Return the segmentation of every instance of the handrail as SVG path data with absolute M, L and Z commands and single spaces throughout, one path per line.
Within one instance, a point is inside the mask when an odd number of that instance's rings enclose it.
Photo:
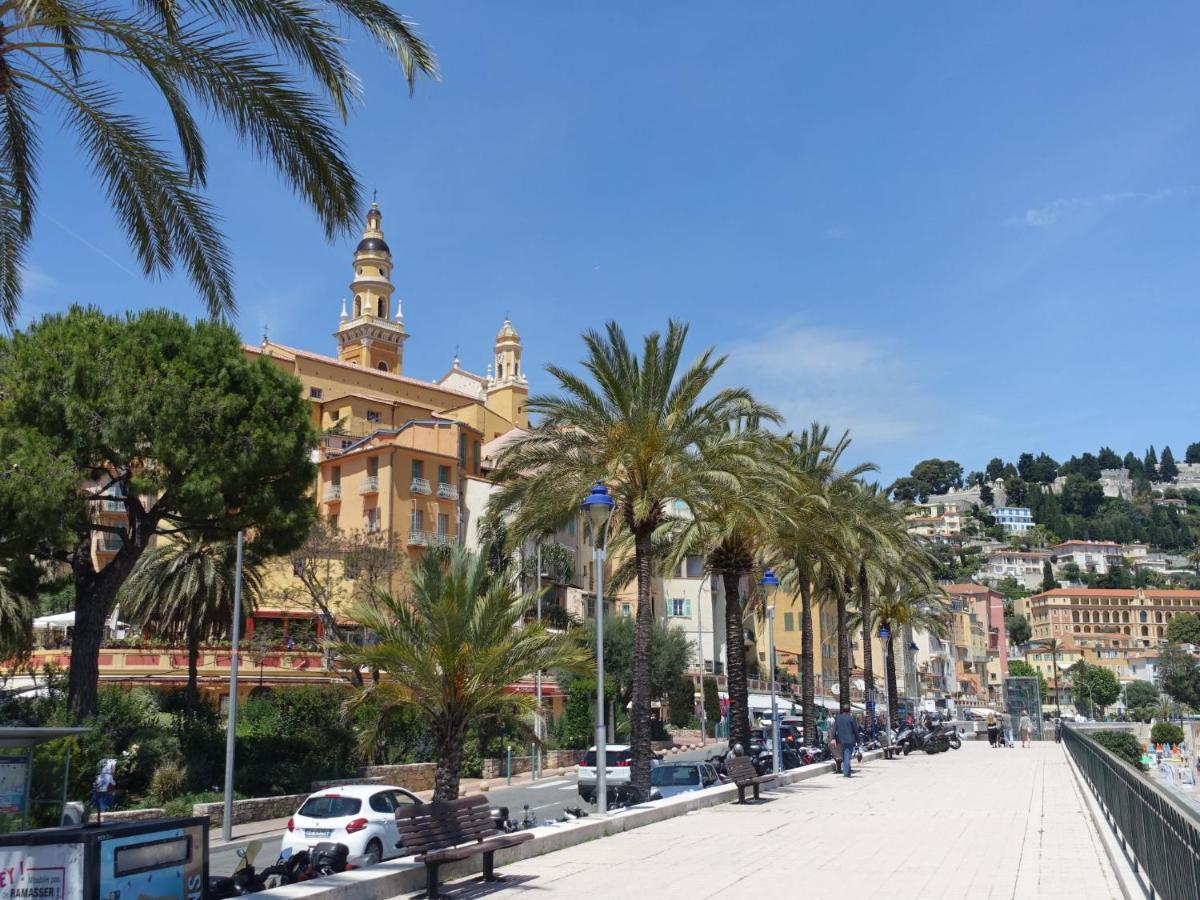
M 1061 739 L 1102 808 L 1135 870 L 1140 870 L 1155 894 L 1167 900 L 1193 900 L 1200 895 L 1200 816 L 1156 785 L 1140 772 L 1080 730 L 1064 724 Z

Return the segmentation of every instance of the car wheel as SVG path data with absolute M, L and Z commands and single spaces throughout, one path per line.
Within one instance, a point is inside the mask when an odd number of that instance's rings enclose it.
M 366 865 L 376 865 L 382 860 L 382 844 L 377 840 L 373 839 L 367 844 L 364 863 Z

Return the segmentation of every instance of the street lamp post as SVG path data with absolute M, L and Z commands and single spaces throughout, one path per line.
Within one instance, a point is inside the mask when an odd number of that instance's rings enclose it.
M 700 729 L 702 745 L 706 743 L 706 723 L 705 694 L 705 674 L 702 625 L 702 614 L 703 608 L 702 597 L 705 578 L 701 577 L 697 593 L 697 640 L 700 705 Z
M 772 717 L 772 749 L 773 771 L 777 773 L 781 771 L 781 754 L 779 721 L 777 705 L 775 651 L 774 643 L 775 593 L 780 583 L 771 568 L 766 568 L 759 584 L 767 590 L 769 603 L 766 609 L 768 626 L 771 713 Z
M 237 534 L 233 617 L 231 625 L 230 690 L 229 694 L 225 770 L 223 820 L 223 839 L 227 842 L 232 841 L 232 813 L 237 705 L 239 653 L 239 643 L 241 628 L 241 590 L 243 559 L 244 532 L 240 529 Z
M 615 504 L 604 484 L 598 481 L 581 505 L 582 511 L 587 515 L 592 531 L 596 585 L 595 593 L 597 677 L 596 721 L 595 728 L 596 763 L 596 794 L 597 814 L 604 815 L 607 810 L 606 782 L 607 744 L 605 717 L 603 622 L 604 618 L 603 591 L 605 548 L 608 527 Z

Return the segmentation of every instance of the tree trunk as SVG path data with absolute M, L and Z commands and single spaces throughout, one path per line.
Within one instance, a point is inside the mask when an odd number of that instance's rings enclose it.
M 725 598 L 725 624 L 727 649 L 726 673 L 729 699 L 730 747 L 739 743 L 748 754 L 750 741 L 750 725 L 748 705 L 747 663 L 745 653 L 745 628 L 743 620 L 743 604 L 740 595 L 741 574 L 728 571 L 720 572 Z
M 852 657 L 850 649 L 850 637 L 847 619 L 847 604 L 848 584 L 839 585 L 834 582 L 833 586 L 836 596 L 838 655 L 839 705 L 850 703 L 850 687 L 852 663 Z
M 860 565 L 858 579 L 859 601 L 862 617 L 863 661 L 864 683 L 866 698 L 869 702 L 875 701 L 875 687 L 873 667 L 872 627 L 871 616 L 871 605 L 868 581 L 865 565 Z M 875 721 L 872 713 L 869 726 L 873 736 L 875 731 Z
M 435 754 L 435 783 L 432 801 L 444 801 L 457 800 L 459 793 L 463 749 L 466 738 L 464 727 L 451 723 L 438 723 L 433 729 L 433 738 Z
M 68 675 L 68 705 L 80 720 L 92 717 L 96 713 L 99 672 L 99 654 L 104 635 L 105 623 L 114 605 L 117 592 L 144 549 L 126 544 L 113 560 L 98 573 L 91 563 L 90 536 L 77 551 L 72 563 L 75 599 L 75 622 L 72 630 L 71 657 Z
M 894 635 L 890 635 L 886 640 L 885 657 L 886 683 L 888 710 L 888 720 L 894 728 L 898 720 L 897 710 L 898 706 L 898 697 L 894 651 Z
M 801 686 L 803 725 L 806 746 L 815 744 L 817 739 L 815 712 L 815 699 L 811 589 L 806 566 L 801 560 L 797 560 L 796 565 L 801 602 L 800 628 L 801 632 Z
M 185 699 L 186 710 L 190 714 L 195 712 L 198 704 L 198 664 L 200 652 L 199 632 L 190 628 L 187 639 L 188 659 L 188 678 Z
M 635 623 L 632 667 L 631 730 L 632 767 L 631 784 L 644 800 L 650 796 L 650 772 L 652 759 L 651 732 L 651 713 L 653 666 L 651 643 L 654 619 L 652 599 L 652 530 L 642 529 L 634 533 L 637 574 L 638 605 Z M 603 598 L 598 598 L 597 615 L 603 615 Z

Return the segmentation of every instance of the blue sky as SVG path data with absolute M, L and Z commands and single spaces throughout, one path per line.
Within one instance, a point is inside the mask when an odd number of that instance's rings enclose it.
M 853 432 L 855 458 L 877 461 L 888 481 L 935 454 L 981 469 L 989 457 L 1043 449 L 1060 459 L 1107 442 L 1120 451 L 1200 440 L 1194 350 L 1200 221 L 1200 53 L 1195 52 L 1200 12 L 1183 4 L 720 4 L 704 2 L 400 4 L 438 51 L 445 76 L 409 98 L 396 71 L 358 34 L 350 52 L 365 84 L 366 102 L 345 133 L 363 183 L 377 188 L 410 333 L 405 372 L 424 378 L 442 374 L 458 345 L 465 365 L 481 372 L 506 312 L 522 334 L 533 390 L 549 387 L 541 365 L 579 359 L 578 332 L 615 316 L 633 336 L 663 325 L 670 315 L 691 321 L 694 350 L 710 343 L 731 354 L 728 376 L 749 385 L 801 427 L 813 417 Z M 211 196 L 223 213 L 237 269 L 242 334 L 330 352 L 354 237 L 326 244 L 316 219 L 219 127 L 210 133 Z M 40 216 L 30 260 L 25 318 L 84 301 L 112 311 L 163 305 L 200 314 L 186 280 L 144 281 L 72 140 L 46 112 Z M 131 103 L 157 123 L 162 112 L 131 86 Z

